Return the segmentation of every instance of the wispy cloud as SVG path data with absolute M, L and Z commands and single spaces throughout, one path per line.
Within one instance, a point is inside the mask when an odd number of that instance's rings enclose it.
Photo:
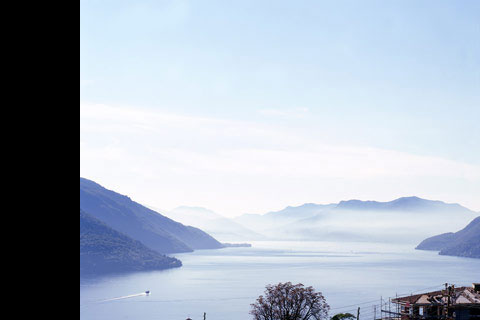
M 357 196 L 367 189 L 370 195 L 377 190 L 380 197 L 391 197 L 407 190 L 433 196 L 464 193 L 463 199 L 474 203 L 469 186 L 478 185 L 480 180 L 480 166 L 473 165 L 441 158 L 376 148 L 328 143 L 315 136 L 307 136 L 300 131 L 260 123 L 180 115 L 130 107 L 116 107 L 104 105 L 81 104 L 81 174 L 120 186 L 146 200 L 148 204 L 164 207 L 186 204 L 200 205 L 218 210 L 238 213 L 276 207 L 281 203 L 290 204 L 315 194 L 312 189 L 327 191 L 333 201 L 351 196 L 355 186 L 360 189 Z M 458 190 L 457 180 L 466 181 L 467 189 Z M 282 199 L 276 203 L 270 198 L 272 194 Z M 332 190 L 328 190 L 328 183 L 336 184 Z M 337 190 L 338 186 L 344 186 L 344 190 Z M 153 186 L 158 194 L 150 190 Z
M 287 109 L 283 109 L 269 108 L 257 110 L 260 115 L 268 116 L 286 118 L 303 118 L 308 114 L 309 110 L 308 108 L 304 107 L 296 107 L 298 108 Z

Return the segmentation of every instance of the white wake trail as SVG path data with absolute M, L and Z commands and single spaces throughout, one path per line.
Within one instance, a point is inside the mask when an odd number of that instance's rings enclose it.
M 134 297 L 142 296 L 146 296 L 148 294 L 145 292 L 141 293 L 135 294 L 125 296 L 117 297 L 109 299 L 101 300 L 97 302 L 105 302 L 117 300 L 126 299 Z

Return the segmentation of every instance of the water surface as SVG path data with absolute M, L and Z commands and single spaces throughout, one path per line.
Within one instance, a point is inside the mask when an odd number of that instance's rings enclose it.
M 381 299 L 422 291 L 441 289 L 445 282 L 469 286 L 473 282 L 480 282 L 480 259 L 440 256 L 436 252 L 415 250 L 410 246 L 374 243 L 292 242 L 252 242 L 252 248 L 227 248 L 216 250 L 199 250 L 194 252 L 174 255 L 183 262 L 183 267 L 162 271 L 142 272 L 80 279 L 80 318 L 84 320 L 152 319 L 183 320 L 189 317 L 195 320 L 201 320 L 205 311 L 209 320 L 230 320 L 252 319 L 249 315 L 250 305 L 264 290 L 265 285 L 288 281 L 310 285 L 324 294 L 332 309 L 331 315 L 340 312 L 357 313 L 357 306 L 361 307 L 361 319 L 373 319 L 374 304 L 378 310 Z M 141 294 L 150 289 L 150 295 Z

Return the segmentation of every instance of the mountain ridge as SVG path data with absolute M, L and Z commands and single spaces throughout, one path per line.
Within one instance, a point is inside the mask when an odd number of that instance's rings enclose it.
M 181 206 L 163 213 L 168 217 L 184 224 L 194 226 L 204 230 L 218 239 L 225 241 L 240 241 L 262 239 L 262 236 L 240 224 L 209 209 L 196 206 Z
M 469 212 L 475 212 L 457 203 L 448 203 L 438 200 L 433 200 L 425 199 L 415 196 L 410 196 L 408 197 L 402 197 L 389 201 L 385 201 L 385 202 L 369 200 L 365 201 L 353 199 L 351 200 L 344 200 L 339 202 L 336 207 L 338 209 L 373 210 L 410 210 L 419 211 L 430 210 L 434 207 L 441 208 L 446 211 L 451 210 Z
M 308 203 L 298 206 L 288 206 L 281 210 L 262 214 L 244 214 L 233 219 L 235 221 L 256 232 L 264 235 L 272 240 L 334 240 L 355 241 L 359 239 L 378 241 L 387 241 L 406 242 L 415 244 L 427 235 L 433 235 L 437 232 L 447 232 L 449 227 L 460 228 L 478 214 L 474 211 L 455 203 L 447 203 L 442 201 L 425 199 L 415 196 L 410 196 L 382 202 L 381 201 L 343 200 L 335 204 L 323 204 Z
M 240 215 L 234 218 L 235 219 L 245 216 L 262 216 L 271 215 L 293 210 L 307 207 L 325 208 L 347 209 L 351 208 L 360 209 L 369 209 L 394 208 L 400 210 L 403 203 L 404 208 L 411 209 L 415 201 L 417 205 L 414 209 L 422 209 L 424 204 L 444 205 L 449 207 L 450 211 L 455 209 L 476 214 L 480 214 L 480 212 L 476 212 L 457 203 L 449 203 L 439 200 L 431 200 L 422 198 L 415 196 L 405 196 L 407 197 L 402 197 L 389 201 L 361 200 L 356 199 L 342 200 L 337 203 L 323 204 L 319 204 L 311 202 L 296 206 L 288 206 L 283 209 L 276 211 L 271 211 L 262 214 L 246 213 Z M 406 202 L 408 206 L 405 205 Z
M 474 219 L 462 229 L 454 233 L 452 232 L 445 233 L 430 237 L 422 241 L 415 249 L 420 250 L 438 250 L 440 255 L 449 255 L 476 258 L 480 258 L 480 215 Z
M 80 177 L 80 208 L 87 212 L 110 227 L 132 238 L 141 242 L 150 248 L 160 253 L 169 253 L 190 252 L 197 249 L 207 249 L 222 248 L 221 243 L 200 229 L 184 225 L 164 216 L 159 213 L 140 204 L 134 201 L 128 197 L 107 189 L 96 182 Z
M 116 272 L 158 270 L 179 267 L 183 264 L 177 259 L 172 257 L 168 257 L 150 249 L 139 241 L 135 240 L 120 232 L 111 228 L 91 215 L 80 209 L 80 275 L 94 275 Z

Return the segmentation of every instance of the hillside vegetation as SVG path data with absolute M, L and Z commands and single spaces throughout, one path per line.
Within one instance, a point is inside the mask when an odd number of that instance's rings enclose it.
M 169 253 L 190 252 L 196 249 L 213 249 L 222 247 L 221 243 L 200 229 L 184 225 L 166 217 L 132 200 L 128 197 L 107 189 L 92 181 L 80 177 L 80 208 L 92 215 L 110 227 L 132 238 L 141 242 L 148 247 L 160 253 Z
M 160 254 L 150 249 L 141 243 L 109 227 L 97 219 L 80 209 L 80 274 L 100 274 L 110 272 L 153 270 L 172 268 L 182 266 L 181 262 L 177 259 Z
M 420 250 L 438 250 L 440 255 L 447 255 L 467 257 L 476 258 L 480 258 L 480 216 L 471 221 L 464 229 L 454 233 L 446 233 L 428 238 L 421 242 L 416 248 Z

